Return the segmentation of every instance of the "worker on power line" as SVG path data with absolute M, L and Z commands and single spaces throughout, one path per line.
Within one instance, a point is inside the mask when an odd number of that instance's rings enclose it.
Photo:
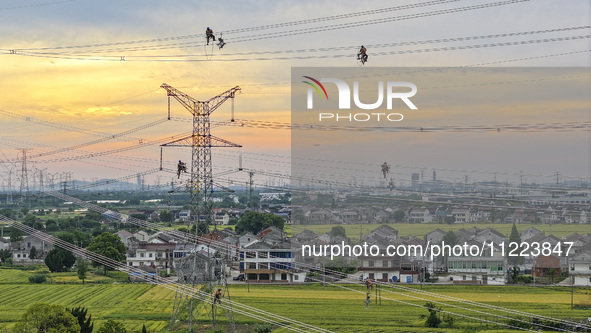
M 372 282 L 370 278 L 368 276 L 364 281 L 367 288 L 366 297 L 366 298 L 364 302 L 365 304 L 365 308 L 367 311 L 369 307 L 371 302 L 370 297 L 371 299 L 370 293 L 372 286 Z
M 221 299 L 222 289 L 220 288 L 218 288 L 215 293 L 215 296 L 214 305 L 217 301 L 218 304 L 221 304 Z
M 209 45 L 209 41 L 211 37 L 215 43 L 216 39 L 215 36 L 213 34 L 212 28 L 211 30 L 210 27 L 207 27 L 206 31 L 207 45 Z
M 385 180 L 387 174 L 388 174 L 390 170 L 390 166 L 386 163 L 388 162 L 385 162 L 381 165 L 381 169 Z
M 395 190 L 395 185 L 393 180 L 391 177 L 388 185 L 389 190 L 392 191 L 394 188 Z
M 365 280 L 365 284 L 367 288 L 368 292 L 369 292 L 369 291 L 373 286 L 372 287 L 372 282 L 370 278 L 368 276 Z
M 177 178 L 180 178 L 181 171 L 182 172 L 188 173 L 187 172 L 186 164 L 180 160 L 177 166 Z
M 226 43 L 224 41 L 220 32 L 220 37 L 218 38 L 218 42 L 217 47 L 218 45 L 219 49 L 223 48 Z
M 368 57 L 367 53 L 365 52 L 367 51 L 365 47 L 362 45 L 357 55 L 357 59 L 362 61 L 364 64 L 367 61 Z

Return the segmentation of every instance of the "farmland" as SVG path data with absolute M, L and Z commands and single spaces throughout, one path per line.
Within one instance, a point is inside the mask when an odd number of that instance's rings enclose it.
M 450 224 L 428 223 L 423 224 L 401 223 L 386 224 L 397 230 L 400 237 L 412 235 L 421 238 L 426 234 L 438 228 L 447 231 L 457 231 L 462 228 L 469 229 L 474 227 L 484 229 L 490 227 L 507 236 L 511 233 L 512 224 L 504 223 L 472 223 Z M 552 234 L 560 238 L 576 233 L 585 234 L 590 230 L 588 224 L 554 224 L 556 225 L 540 224 L 521 223 L 516 225 L 519 232 L 521 232 L 532 226 L 540 231 L 544 231 L 546 235 Z M 351 238 L 353 242 L 358 242 L 360 231 L 364 236 L 385 223 L 379 223 L 377 224 L 366 224 L 342 225 L 346 231 L 346 235 Z M 306 229 L 313 231 L 319 235 L 323 233 L 331 231 L 335 224 L 323 224 L 321 225 L 286 225 L 285 230 L 293 236 L 301 232 Z
M 381 288 L 382 304 L 372 306 L 366 311 L 363 306 L 364 292 L 361 287 L 348 285 L 323 287 L 319 285 L 239 285 L 230 285 L 230 292 L 233 300 L 286 317 L 337 332 L 353 332 L 366 331 L 368 325 L 373 325 L 371 332 L 431 332 L 435 330 L 424 327 L 424 320 L 418 317 L 427 310 L 412 305 L 424 305 L 426 301 L 412 298 L 413 293 L 385 288 Z M 167 330 L 174 299 L 174 291 L 158 286 L 138 283 L 132 284 L 118 282 L 117 278 L 111 283 L 92 283 L 83 285 L 78 283 L 56 283 L 70 272 L 50 278 L 54 283 L 37 285 L 27 283 L 27 275 L 31 273 L 15 270 L 0 270 L 0 329 L 10 329 L 20 318 L 26 307 L 37 302 L 56 303 L 71 307 L 79 306 L 88 307 L 97 328 L 107 319 L 120 320 L 132 332 L 138 331 L 144 323 L 150 332 L 163 332 Z M 428 291 L 507 308 L 560 318 L 586 319 L 589 309 L 570 309 L 570 288 L 560 287 L 482 286 L 442 286 L 433 285 L 422 287 Z M 441 304 L 443 309 L 493 321 L 504 321 L 486 309 L 481 309 L 482 313 L 471 313 L 466 310 L 453 308 L 452 305 L 469 307 L 452 301 Z M 476 324 L 474 320 L 457 317 L 454 329 L 445 328 L 437 330 L 443 332 L 469 328 L 486 328 L 490 331 L 509 331 L 492 325 Z M 591 289 L 575 289 L 574 303 L 591 306 Z M 236 321 L 243 331 L 259 322 L 236 313 Z M 226 320 L 223 312 L 219 309 L 220 324 Z M 62 282 L 74 282 L 71 278 Z

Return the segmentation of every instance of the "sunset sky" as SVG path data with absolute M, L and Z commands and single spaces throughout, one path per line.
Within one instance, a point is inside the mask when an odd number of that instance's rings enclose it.
M 591 28 L 589 0 L 530 0 L 530 1 L 457 0 L 421 1 L 74 1 L 0 0 L 0 159 L 9 161 L 0 166 L 0 189 L 6 188 L 9 170 L 13 172 L 13 184 L 21 167 L 18 161 L 20 148 L 29 148 L 28 156 L 83 144 L 166 118 L 167 93 L 158 87 L 164 82 L 199 100 L 206 100 L 237 85 L 243 90 L 235 99 L 235 116 L 238 120 L 233 126 L 213 126 L 212 134 L 243 145 L 243 148 L 214 150 L 214 172 L 238 167 L 238 156 L 242 150 L 244 168 L 290 173 L 291 135 L 289 129 L 269 129 L 271 122 L 288 123 L 291 121 L 291 67 L 353 67 L 357 69 L 385 67 L 457 67 L 457 66 L 585 67 L 577 71 L 580 78 L 567 81 L 579 88 L 589 86 L 590 40 Z M 473 171 L 471 179 L 489 180 L 493 172 L 517 174 L 522 171 L 538 181 L 551 181 L 556 171 L 566 180 L 591 178 L 589 131 L 508 132 L 503 138 L 492 132 L 438 133 L 397 132 L 395 137 L 361 133 L 356 142 L 370 147 L 379 140 L 393 140 L 405 147 L 392 152 L 391 162 L 401 166 L 400 177 L 418 169 L 404 167 L 415 166 L 427 170 L 441 168 Z M 176 118 L 123 137 L 64 152 L 29 158 L 28 169 L 45 170 L 46 174 L 73 172 L 73 178 L 86 179 L 116 178 L 159 167 L 159 144 L 149 144 L 191 131 L 190 114 L 176 101 L 171 101 L 173 117 Z M 590 122 L 588 90 L 570 97 L 566 92 L 559 111 L 542 102 L 534 113 L 516 107 L 498 110 L 494 117 L 471 108 L 417 113 L 417 117 L 400 126 L 453 126 Z M 191 160 L 189 149 L 169 149 L 164 152 L 165 167 L 173 169 L 178 159 Z M 227 45 L 221 50 L 213 44 L 205 45 L 204 31 L 209 25 L 217 36 L 222 32 Z M 231 103 L 228 101 L 213 114 L 212 121 L 227 121 L 231 116 Z M 362 68 L 354 60 L 359 46 L 364 43 L 370 56 L 369 62 Z M 74 158 L 140 144 L 145 147 L 92 158 Z M 169 181 L 173 176 L 163 172 L 148 176 L 145 182 Z M 384 157 L 363 156 L 369 173 Z M 489 84 L 509 79 L 492 77 L 479 84 Z M 439 90 L 445 82 L 434 82 L 430 87 Z M 233 175 L 226 178 L 243 181 L 243 175 Z M 532 154 L 531 160 L 523 159 L 524 152 Z M 463 175 L 449 174 L 450 181 Z

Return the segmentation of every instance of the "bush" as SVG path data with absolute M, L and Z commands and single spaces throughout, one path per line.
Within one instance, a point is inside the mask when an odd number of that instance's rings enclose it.
M 527 284 L 531 284 L 533 280 L 533 277 L 528 275 L 519 275 L 517 278 L 517 282 L 520 283 Z
M 46 281 L 46 275 L 44 274 L 35 274 L 28 277 L 30 283 L 38 283 L 36 284 L 45 283 Z
M 270 325 L 262 324 L 254 327 L 253 332 L 258 333 L 268 333 L 272 332 L 272 328 Z

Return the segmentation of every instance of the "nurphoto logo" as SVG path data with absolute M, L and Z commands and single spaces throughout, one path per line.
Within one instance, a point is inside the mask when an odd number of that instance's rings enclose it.
M 353 81 L 353 103 L 358 109 L 367 110 L 375 110 L 381 108 L 386 98 L 386 110 L 393 110 L 393 99 L 399 99 L 405 103 L 408 108 L 414 110 L 418 109 L 410 99 L 417 93 L 417 86 L 411 82 L 397 81 L 387 81 L 384 89 L 384 82 L 380 81 L 378 83 L 377 101 L 373 103 L 368 104 L 361 102 L 359 95 L 360 86 L 358 81 Z M 307 92 L 307 109 L 310 110 L 314 108 L 314 91 L 321 97 L 319 99 L 328 101 L 329 97 L 323 83 L 332 83 L 336 85 L 338 92 L 338 109 L 343 110 L 351 110 L 351 89 L 348 83 L 343 80 L 334 78 L 322 78 L 318 80 L 309 76 L 302 76 L 311 81 L 301 81 L 309 86 Z M 379 121 L 386 119 L 389 121 L 400 121 L 404 118 L 402 114 L 398 113 L 354 113 L 344 114 L 325 112 L 319 113 L 319 121 L 331 119 L 335 121 L 344 120 L 363 122 L 373 119 Z M 400 88 L 410 88 L 409 92 L 403 92 L 395 91 Z M 384 90 L 386 91 L 386 96 L 384 99 Z

